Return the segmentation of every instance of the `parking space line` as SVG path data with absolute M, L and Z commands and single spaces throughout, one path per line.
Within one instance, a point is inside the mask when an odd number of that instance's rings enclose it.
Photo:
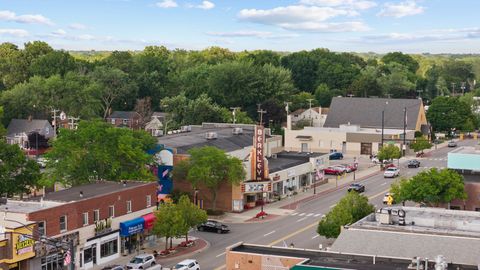
M 272 231 L 266 234 L 263 235 L 266 236 L 267 236 L 276 232 L 275 230 Z
M 226 252 L 222 252 L 224 253 L 219 254 L 216 256 L 217 258 L 222 256 L 226 254 Z

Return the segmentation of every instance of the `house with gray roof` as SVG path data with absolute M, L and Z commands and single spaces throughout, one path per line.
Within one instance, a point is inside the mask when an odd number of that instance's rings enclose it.
M 141 128 L 141 115 L 138 113 L 134 111 L 114 111 L 111 115 L 106 118 L 107 123 L 111 123 L 113 125 L 117 127 L 121 127 L 133 129 L 137 130 Z
M 351 225 L 345 226 L 332 246 L 330 251 L 345 253 L 354 253 L 379 256 L 411 258 L 416 257 L 433 260 L 439 255 L 443 256 L 446 262 L 471 265 L 480 265 L 480 212 L 441 209 L 437 208 L 403 207 L 390 207 L 381 209 Z
M 341 125 L 357 125 L 363 128 L 382 128 L 382 112 L 384 112 L 384 129 L 403 129 L 405 117 L 404 110 L 406 110 L 406 130 L 422 131 L 424 134 L 428 134 L 428 126 L 424 106 L 421 99 L 402 99 L 380 98 L 366 98 L 344 97 L 333 97 L 327 117 L 325 121 L 324 127 L 337 128 Z
M 49 139 L 55 136 L 54 130 L 51 124 L 47 120 L 35 119 L 12 119 L 7 128 L 7 133 L 6 137 L 7 143 L 12 144 L 17 144 L 23 148 L 28 148 L 30 147 L 28 139 L 28 135 L 32 133 L 36 132 L 40 135 L 46 138 L 44 139 Z

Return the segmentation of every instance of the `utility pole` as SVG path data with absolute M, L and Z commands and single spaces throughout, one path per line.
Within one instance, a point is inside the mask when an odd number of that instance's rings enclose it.
M 388 101 L 386 101 L 384 107 L 382 111 L 382 124 L 381 128 L 382 126 L 381 135 L 381 146 L 383 149 L 384 141 L 384 120 L 385 108 L 387 104 L 388 106 Z
M 415 91 L 419 94 L 417 94 L 417 99 L 418 97 L 422 98 L 421 95 L 421 93 L 424 91 L 422 90 L 417 90 Z
M 60 110 L 52 108 L 53 118 L 54 131 L 54 135 L 56 135 L 57 125 L 57 112 L 60 112 Z
M 267 113 L 267 111 L 266 110 L 262 110 L 261 108 L 261 104 L 257 104 L 258 108 L 257 112 L 259 113 L 260 117 L 260 119 L 259 124 L 263 126 L 263 114 Z
M 462 95 L 464 95 L 466 87 L 466 82 L 461 82 Z
M 313 126 L 312 110 L 312 101 L 315 99 L 307 99 L 307 100 L 309 103 L 309 114 L 310 122 L 310 126 Z
M 239 108 L 240 110 L 240 107 L 230 107 L 231 111 L 232 109 L 233 120 L 233 124 L 237 123 L 236 122 L 236 112 Z
M 402 148 L 403 148 L 405 149 L 402 149 L 403 154 L 404 157 L 406 154 L 406 135 L 407 119 L 407 110 L 405 106 L 404 111 L 404 122 L 403 139 L 403 144 Z
M 69 126 L 72 130 L 75 129 L 77 129 L 78 125 L 77 123 L 80 118 L 78 116 L 77 118 L 73 117 L 68 117 L 69 122 L 70 120 Z
M 286 113 L 288 116 L 289 112 L 289 105 L 293 102 L 284 102 L 285 106 Z

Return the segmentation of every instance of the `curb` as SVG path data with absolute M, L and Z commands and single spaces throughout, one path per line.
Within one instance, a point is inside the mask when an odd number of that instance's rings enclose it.
M 184 259 L 191 256 L 192 254 L 196 254 L 202 252 L 207 249 L 211 246 L 209 242 L 204 239 L 200 238 L 197 238 L 197 240 L 200 240 L 204 242 L 205 244 L 205 246 L 197 250 L 194 250 L 190 252 L 181 255 L 175 256 L 167 257 L 156 259 L 156 261 L 160 263 L 163 267 L 163 264 L 170 263 L 173 261 Z

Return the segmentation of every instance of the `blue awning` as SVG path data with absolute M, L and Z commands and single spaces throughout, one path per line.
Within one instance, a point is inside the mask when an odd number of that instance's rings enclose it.
M 144 228 L 144 219 L 141 217 L 134 219 L 120 223 L 120 235 L 124 237 L 133 235 L 137 233 L 143 232 Z

